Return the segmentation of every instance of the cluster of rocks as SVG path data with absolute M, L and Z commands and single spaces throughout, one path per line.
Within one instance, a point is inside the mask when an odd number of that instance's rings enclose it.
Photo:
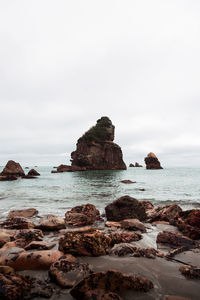
M 105 207 L 105 221 L 98 210 L 93 204 L 86 204 L 74 207 L 65 213 L 64 218 L 53 215 L 48 215 L 41 218 L 37 218 L 38 211 L 33 208 L 11 211 L 7 219 L 0 224 L 0 299 L 30 299 L 34 297 L 44 297 L 49 298 L 59 292 L 52 283 L 61 289 L 71 289 L 70 294 L 76 299 L 122 299 L 121 294 L 126 290 L 146 292 L 153 288 L 153 283 L 150 279 L 132 274 L 125 274 L 112 269 L 94 273 L 93 266 L 81 261 L 81 257 L 95 257 L 107 255 L 141 257 L 149 259 L 170 259 L 179 253 L 200 247 L 197 241 L 200 237 L 200 210 L 197 209 L 183 212 L 179 206 L 171 205 L 164 207 L 154 207 L 150 201 L 139 201 L 128 196 L 123 196 Z M 139 247 L 135 244 L 141 240 L 148 230 L 149 226 L 149 222 L 155 224 L 162 222 L 175 225 L 183 232 L 185 236 L 178 233 L 166 231 L 159 232 L 157 236 L 157 244 L 168 245 L 170 251 L 166 254 L 152 247 L 145 248 Z M 32 277 L 22 275 L 18 272 L 25 270 L 48 270 L 48 281 L 42 281 Z M 192 266 L 180 270 L 185 277 L 198 278 L 200 268 Z
M 130 162 L 129 167 L 144 167 L 137 162 L 135 164 L 131 163 Z
M 12 160 L 9 160 L 6 165 L 2 172 L 0 174 L 0 181 L 11 181 L 19 179 L 17 178 L 29 179 L 33 179 L 40 175 L 35 169 L 31 169 L 26 175 L 20 164 Z

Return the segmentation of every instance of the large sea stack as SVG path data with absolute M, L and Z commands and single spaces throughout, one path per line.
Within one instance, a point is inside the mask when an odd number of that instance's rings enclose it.
M 121 149 L 118 145 L 113 142 L 114 138 L 114 127 L 111 121 L 108 117 L 103 117 L 97 121 L 96 125 L 91 128 L 80 138 L 78 140 L 76 147 L 76 151 L 71 153 L 72 160 L 72 167 L 77 167 L 89 170 L 122 170 L 127 168 L 123 160 L 123 157 Z
M 146 169 L 164 169 L 161 166 L 159 161 L 157 157 L 154 153 L 150 152 L 144 160 L 146 165 Z

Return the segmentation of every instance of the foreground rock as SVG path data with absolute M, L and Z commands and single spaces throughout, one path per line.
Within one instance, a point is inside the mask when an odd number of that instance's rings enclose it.
M 126 219 L 119 222 L 121 223 L 121 227 L 128 230 L 132 230 L 136 231 L 138 230 L 144 233 L 145 231 L 146 233 L 146 228 L 142 222 L 141 222 L 137 219 Z
M 14 162 L 16 161 L 10 160 L 9 160 L 0 175 L 3 176 L 12 176 L 21 177 L 25 175 L 24 171 L 19 163 Z
M 31 299 L 35 297 L 40 297 L 49 298 L 52 296 L 53 292 L 51 287 L 43 281 L 42 281 L 38 279 L 27 276 L 20 275 L 16 273 L 15 273 L 14 269 L 11 268 L 6 266 L 0 266 L 0 299 L 11 300 Z
M 103 233 L 90 227 L 79 229 L 73 231 L 69 231 L 65 233 L 64 237 L 61 237 L 59 241 L 59 250 L 64 252 L 65 253 L 69 253 L 76 256 L 76 255 L 81 256 L 96 256 L 105 255 L 110 243 L 110 238 L 106 237 Z
M 63 229 L 66 227 L 64 218 L 59 217 L 54 215 L 47 215 L 45 216 L 39 220 L 37 227 L 38 228 L 44 231 L 54 231 L 58 230 Z
M 71 288 L 81 280 L 88 275 L 92 273 L 92 270 L 90 269 L 88 264 L 79 263 L 74 261 L 75 257 L 69 261 L 69 259 L 62 259 L 52 264 L 49 270 L 49 275 L 52 281 L 53 281 L 63 288 Z
M 136 247 L 131 244 L 127 243 L 122 243 L 120 244 L 116 244 L 110 251 L 111 256 L 112 254 L 120 256 L 130 255 L 136 257 L 142 257 L 154 259 L 157 257 L 164 257 L 164 254 L 160 251 L 157 250 L 153 248 L 140 248 Z
M 110 270 L 106 272 L 100 272 L 94 273 L 81 280 L 77 285 L 73 287 L 70 293 L 75 299 L 98 299 L 97 297 L 104 295 L 111 292 L 119 294 L 120 293 L 127 290 L 146 292 L 153 288 L 153 283 L 146 278 L 137 276 L 130 276 L 126 274 L 123 274 L 117 271 Z M 106 299 L 105 297 L 100 299 Z M 107 299 L 112 299 L 111 297 Z
M 190 210 L 179 212 L 179 213 L 175 221 L 175 224 L 182 233 L 183 231 L 183 234 L 193 239 L 200 239 L 200 210 L 198 209 L 192 209 L 194 210 Z
M 10 242 L 12 237 L 13 237 L 14 232 L 12 231 L 14 230 L 10 230 L 2 229 L 0 231 L 0 247 L 1 247 L 8 242 Z
M 172 205 L 164 206 L 165 207 L 159 206 L 153 207 L 152 209 L 148 209 L 147 212 L 148 221 L 150 222 L 159 221 L 168 221 L 173 223 L 175 218 L 178 213 L 182 212 L 182 211 L 181 207 L 176 204 L 170 204 Z
M 35 227 L 34 223 L 30 220 L 22 217 L 12 217 L 14 218 L 9 218 L 3 222 L 2 221 L 1 226 L 5 228 L 6 229 L 30 229 Z
M 0 265 L 6 265 L 11 267 L 18 271 L 21 270 L 48 270 L 52 263 L 56 262 L 58 260 L 62 257 L 63 257 L 63 253 L 61 251 L 55 250 L 46 250 L 29 252 L 22 249 L 14 248 L 10 248 L 1 254 L 0 259 Z
M 40 176 L 40 172 L 39 174 L 35 169 L 31 169 L 28 173 L 29 176 Z
M 146 169 L 163 169 L 160 164 L 159 160 L 158 159 L 154 153 L 150 152 L 144 160 L 146 165 Z
M 159 243 L 166 244 L 170 246 L 171 247 L 176 247 L 174 248 L 185 246 L 183 247 L 187 246 L 189 248 L 193 247 L 195 244 L 195 242 L 189 238 L 176 233 L 167 231 L 163 231 L 158 233 L 156 242 Z
M 141 221 L 145 220 L 147 216 L 143 205 L 137 200 L 128 196 L 123 196 L 121 197 L 110 204 L 106 206 L 105 210 L 107 219 L 109 221 L 120 221 L 125 219 L 132 218 L 138 219 Z
M 73 208 L 65 214 L 65 221 L 67 225 L 80 226 L 90 225 L 94 223 L 95 221 L 100 219 L 100 215 L 99 210 L 97 210 L 95 206 L 91 204 L 87 204 L 83 205 L 77 206 Z
M 115 232 L 108 235 L 111 240 L 110 245 L 113 246 L 116 244 L 123 243 L 129 243 L 133 241 L 140 241 L 138 240 L 142 239 L 142 235 L 140 233 L 132 232 L 128 232 L 124 231 L 122 232 Z
M 75 167 L 84 168 L 90 170 L 109 170 L 126 169 L 126 166 L 123 160 L 121 148 L 113 142 L 114 138 L 114 127 L 111 121 L 108 117 L 102 117 L 101 119 L 97 120 L 97 124 L 87 131 L 78 141 L 76 147 L 76 151 L 71 153 L 72 161 L 72 167 L 77 166 Z
M 179 268 L 180 272 L 185 276 L 188 278 L 195 279 L 200 279 L 200 268 L 195 267 L 191 266 L 183 266 Z
M 13 210 L 9 212 L 8 217 L 10 218 L 19 217 L 23 217 L 28 218 L 34 216 L 38 214 L 38 210 L 37 210 L 34 208 L 30 208 L 26 209 L 18 210 Z

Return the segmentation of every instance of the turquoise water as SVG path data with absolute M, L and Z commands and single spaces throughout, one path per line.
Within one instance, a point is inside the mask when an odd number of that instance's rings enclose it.
M 175 203 L 179 204 L 183 209 L 200 208 L 200 168 L 168 168 L 161 170 L 147 170 L 144 168 L 130 168 L 124 171 L 93 171 L 66 173 L 51 174 L 52 167 L 37 167 L 36 170 L 40 172 L 41 176 L 36 179 L 21 179 L 11 182 L 0 182 L 0 218 L 5 218 L 10 209 L 19 209 L 33 207 L 39 210 L 40 215 L 49 214 L 49 213 L 64 216 L 64 213 L 72 207 L 80 204 L 91 203 L 103 212 L 106 205 L 121 196 L 128 195 L 140 199 L 151 200 L 154 204 L 165 205 Z M 119 181 L 129 179 L 137 182 L 134 184 L 124 184 Z M 138 189 L 146 189 L 142 192 Z

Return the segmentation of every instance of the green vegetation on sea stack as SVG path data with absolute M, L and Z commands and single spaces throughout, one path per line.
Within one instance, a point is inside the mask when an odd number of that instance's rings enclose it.
M 101 119 L 97 120 L 97 124 L 89 129 L 88 131 L 84 133 L 84 135 L 77 141 L 83 141 L 83 140 L 90 143 L 91 142 L 93 141 L 97 143 L 100 143 L 110 139 L 110 134 L 108 130 L 112 125 L 112 124 L 109 118 L 107 117 L 102 117 Z

